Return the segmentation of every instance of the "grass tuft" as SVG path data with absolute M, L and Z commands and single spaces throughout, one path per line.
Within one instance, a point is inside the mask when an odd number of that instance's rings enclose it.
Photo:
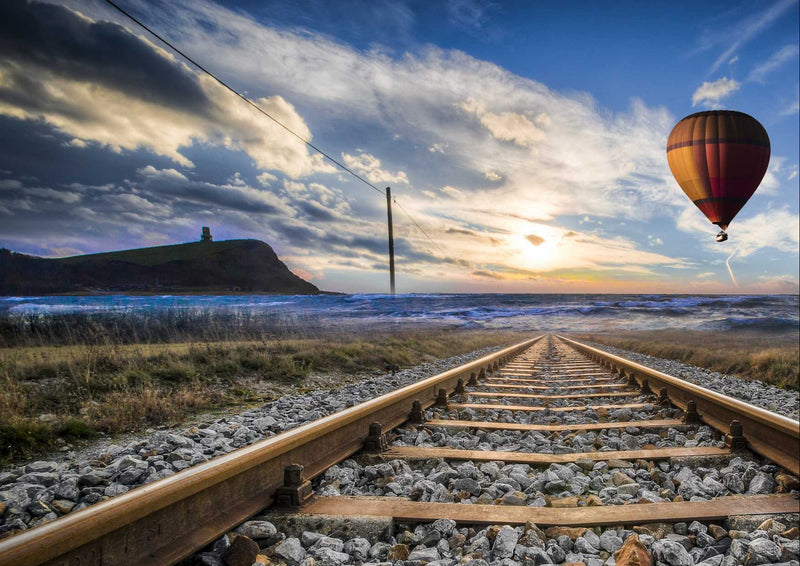
M 296 328 L 291 336 L 211 341 L 152 343 L 101 343 L 96 335 L 88 343 L 54 344 L 0 348 L 0 411 L 4 423 L 0 433 L 0 461 L 20 458 L 53 448 L 57 439 L 71 440 L 89 438 L 96 435 L 138 431 L 158 425 L 178 425 L 197 413 L 263 402 L 298 387 L 313 387 L 310 377 L 323 374 L 345 379 L 353 373 L 385 371 L 387 367 L 403 367 L 526 338 L 520 333 L 491 333 L 445 329 L 390 333 L 377 331 L 298 337 Z M 325 383 L 329 387 L 335 380 L 329 377 Z M 98 334 L 107 330 L 98 326 Z
M 576 335 L 575 339 L 592 341 L 623 349 L 667 359 L 676 360 L 707 369 L 751 380 L 757 380 L 786 389 L 797 390 L 800 377 L 800 349 L 797 332 L 767 333 L 748 330 L 715 332 L 669 329 L 665 330 L 634 332 L 619 332 L 611 334 L 588 334 Z

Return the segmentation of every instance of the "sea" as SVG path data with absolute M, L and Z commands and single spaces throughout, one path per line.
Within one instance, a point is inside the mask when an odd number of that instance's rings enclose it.
M 800 307 L 797 295 L 666 295 L 492 294 L 408 294 L 395 296 L 376 294 L 352 294 L 348 295 L 285 296 L 266 295 L 184 296 L 133 296 L 129 295 L 79 296 L 0 297 L 0 317 L 44 317 L 68 314 L 144 314 L 151 316 L 167 313 L 241 314 L 290 321 L 311 321 L 328 326 L 340 325 L 344 328 L 373 323 L 396 326 L 421 326 L 428 325 L 473 328 L 578 332 L 592 332 L 608 330 L 652 330 L 670 328 L 716 331 L 735 329 L 782 332 L 800 330 Z

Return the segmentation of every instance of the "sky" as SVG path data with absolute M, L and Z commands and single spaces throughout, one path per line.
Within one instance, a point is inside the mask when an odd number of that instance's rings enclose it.
M 392 189 L 398 292 L 798 293 L 798 136 L 798 0 L 649 3 L 645 2 L 355 1 L 293 0 L 289 1 L 117 0 L 119 4 L 283 124 L 377 187 Z M 379 192 L 338 168 L 100 0 L 45 2 L 5 0 L 0 5 L 0 247 L 35 255 L 55 257 L 198 240 L 201 226 L 210 226 L 215 239 L 254 238 L 268 242 L 294 272 L 329 291 L 382 293 L 388 290 L 386 200 Z M 684 195 L 669 171 L 665 149 L 670 129 L 687 114 L 710 109 L 735 109 L 755 116 L 770 134 L 772 158 L 760 188 L 731 224 L 727 243 L 714 242 L 717 230 Z

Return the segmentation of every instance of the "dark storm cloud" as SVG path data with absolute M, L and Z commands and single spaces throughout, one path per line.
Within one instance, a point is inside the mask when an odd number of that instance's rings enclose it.
M 221 186 L 205 183 L 180 182 L 172 184 L 166 183 L 147 187 L 148 194 L 158 197 L 170 197 L 169 202 L 178 202 L 182 201 L 208 208 L 217 208 L 254 214 L 276 214 L 290 212 L 289 208 L 277 198 L 266 192 L 260 192 L 255 189 L 244 189 L 236 187 Z
M 308 217 L 316 221 L 325 222 L 330 222 L 342 219 L 331 210 L 331 209 L 317 202 L 304 200 L 297 203 L 298 208 L 304 212 Z
M 8 101 L 20 106 L 37 110 L 37 101 L 45 99 L 41 91 L 44 87 L 35 77 L 34 68 L 40 68 L 59 75 L 82 81 L 90 81 L 146 101 L 191 111 L 202 111 L 211 104 L 194 75 L 180 65 L 156 52 L 153 47 L 121 26 L 107 22 L 92 22 L 61 6 L 18 0 L 3 0 L 0 4 L 0 58 L 12 66 L 14 82 L 28 99 L 22 100 L 6 89 L 0 90 L 4 99 L 8 97 L 17 99 Z

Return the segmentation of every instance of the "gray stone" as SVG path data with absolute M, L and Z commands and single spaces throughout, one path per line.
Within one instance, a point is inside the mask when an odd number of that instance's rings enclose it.
M 438 550 L 435 548 L 422 548 L 420 549 L 416 549 L 410 552 L 408 558 L 409 561 L 413 561 L 432 562 L 440 559 L 441 557 Z
M 325 549 L 329 549 L 333 550 L 337 552 L 341 552 L 344 546 L 344 542 L 340 539 L 326 536 L 321 538 L 317 540 L 309 550 L 310 553 L 316 554 L 320 550 Z
M 257 517 L 257 519 L 271 522 L 277 529 L 279 533 L 283 533 L 287 536 L 299 538 L 305 531 L 343 539 L 358 538 L 364 538 L 371 541 L 378 541 L 387 540 L 394 531 L 394 520 L 390 517 L 345 517 L 334 515 L 307 515 L 300 513 L 289 513 L 277 511 L 270 511 Z
M 16 483 L 6 486 L 5 490 L 0 491 L 0 501 L 4 502 L 7 507 L 21 510 L 29 506 L 33 501 L 45 488 L 41 485 L 35 484 Z
M 508 526 L 504 526 L 497 532 L 492 550 L 492 554 L 494 558 L 507 558 L 512 556 L 519 537 L 519 536 L 515 529 Z
M 299 565 L 302 560 L 306 557 L 306 552 L 302 545 L 300 540 L 291 536 L 278 545 L 275 549 L 275 553 L 290 565 Z
M 429 527 L 437 531 L 444 537 L 448 537 L 452 535 L 456 527 L 456 521 L 449 519 L 439 519 L 432 523 Z
M 347 541 L 344 546 L 344 552 L 348 554 L 356 561 L 363 562 L 367 560 L 371 546 L 370 542 L 367 539 L 358 537 Z
M 24 471 L 27 473 L 54 472 L 58 470 L 59 466 L 56 462 L 48 461 L 36 461 L 31 463 L 24 466 Z
M 55 495 L 60 498 L 72 501 L 78 501 L 80 490 L 78 486 L 78 478 L 73 476 L 62 481 L 55 487 Z
M 318 563 L 319 563 L 323 566 L 338 566 L 350 562 L 350 556 L 346 553 L 335 550 L 332 548 L 321 548 L 314 551 L 314 555 Z
M 667 540 L 679 543 L 688 551 L 693 547 L 692 543 L 688 536 L 675 533 L 669 533 L 665 535 L 663 540 Z
M 579 537 L 575 540 L 574 547 L 574 552 L 584 554 L 594 555 L 599 554 L 599 549 L 593 546 L 583 537 Z
M 236 528 L 236 532 L 257 541 L 273 539 L 277 533 L 277 529 L 271 522 L 255 520 L 253 521 L 247 521 Z
M 480 494 L 481 490 L 480 484 L 473 479 L 469 478 L 460 478 L 453 481 L 454 489 L 461 491 L 466 491 L 476 496 Z
M 749 541 L 745 539 L 737 538 L 732 541 L 730 548 L 730 554 L 736 559 L 741 562 L 743 562 L 746 556 L 748 549 L 749 545 Z
M 707 526 L 697 521 L 693 521 L 688 527 L 687 532 L 696 535 L 700 533 L 705 533 L 709 530 Z M 686 534 L 685 532 L 681 534 Z
M 533 564 L 534 566 L 538 566 L 542 564 L 547 564 L 551 562 L 551 557 L 544 549 L 537 547 L 531 547 L 526 549 L 525 556 L 525 564 Z
M 637 496 L 639 489 L 639 483 L 632 483 L 630 484 L 624 484 L 617 487 L 618 494 L 622 495 Z
M 566 553 L 564 549 L 557 545 L 549 546 L 546 551 L 551 560 L 550 561 L 555 564 L 559 564 L 563 562 L 566 557 Z
M 308 531 L 303 531 L 300 537 L 301 543 L 305 548 L 309 548 L 319 540 L 327 535 L 319 533 Z
M 599 539 L 600 548 L 610 553 L 613 553 L 619 549 L 623 544 L 622 538 L 616 535 L 614 531 L 609 530 L 604 532 L 603 532 Z
M 651 550 L 656 560 L 663 562 L 672 566 L 693 566 L 694 560 L 684 546 L 678 542 L 662 539 L 653 543 Z
M 772 475 L 762 472 L 758 472 L 750 482 L 747 492 L 749 494 L 769 494 L 774 492 L 776 485 L 776 483 Z
M 740 475 L 736 473 L 727 473 L 723 478 L 722 482 L 724 486 L 732 492 L 738 494 L 744 493 L 746 489 L 745 483 Z
M 587 530 L 583 535 L 583 537 L 589 544 L 595 548 L 600 548 L 600 540 L 598 536 L 595 532 L 591 530 Z
M 764 564 L 775 563 L 780 561 L 782 553 L 780 547 L 769 539 L 759 538 L 750 543 L 746 556 L 746 561 L 748 565 Z

